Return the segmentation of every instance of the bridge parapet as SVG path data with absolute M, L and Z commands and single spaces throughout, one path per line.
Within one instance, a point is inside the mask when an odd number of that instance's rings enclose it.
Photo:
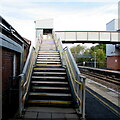
M 56 37 L 61 39 L 63 43 L 99 43 L 112 44 L 116 44 L 120 43 L 120 32 L 118 31 L 55 31 L 55 34 L 58 36 Z

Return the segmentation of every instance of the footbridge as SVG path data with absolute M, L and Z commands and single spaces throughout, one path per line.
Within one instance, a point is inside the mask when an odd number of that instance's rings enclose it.
M 63 49 L 61 41 L 54 38 L 46 39 L 44 39 L 40 37 L 37 42 L 36 50 L 35 50 L 31 47 L 29 55 L 26 63 L 22 73 L 20 76 L 20 90 L 19 88 L 20 96 L 19 110 L 21 117 L 23 112 L 25 108 L 26 109 L 25 113 L 24 118 L 29 118 L 30 113 L 29 111 L 30 107 L 34 112 L 38 106 L 40 110 L 45 109 L 47 106 L 48 108 L 47 110 L 52 108 L 54 112 L 52 112 L 50 116 L 56 116 L 56 112 L 54 111 L 61 109 L 62 114 L 58 114 L 57 118 L 61 118 L 59 115 L 63 116 L 67 119 L 69 115 L 70 118 L 74 117 L 77 119 L 81 118 L 85 118 L 85 77 L 81 76 L 77 66 L 70 51 L 67 47 Z M 72 113 L 67 112 L 66 114 L 65 109 L 72 111 Z M 40 115 L 39 118 L 41 117 Z
M 111 44 L 119 44 L 120 42 L 120 31 L 55 31 L 56 37 L 62 39 L 60 40 L 64 43 L 96 43 Z

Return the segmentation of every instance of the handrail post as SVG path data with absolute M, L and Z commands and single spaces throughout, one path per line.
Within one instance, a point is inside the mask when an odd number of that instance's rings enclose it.
M 21 87 L 22 82 L 24 79 L 24 74 L 20 74 L 22 75 L 19 75 L 19 114 L 21 118 L 22 114 L 22 107 L 23 109 L 22 102 L 22 85 Z
M 82 116 L 83 120 L 85 119 L 85 83 L 86 77 L 82 76 L 81 78 L 82 82 Z

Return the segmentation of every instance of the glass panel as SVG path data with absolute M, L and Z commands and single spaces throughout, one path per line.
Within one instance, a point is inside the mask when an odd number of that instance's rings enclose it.
M 99 33 L 97 32 L 88 32 L 88 40 L 93 41 L 98 41 L 99 39 Z
M 64 32 L 58 32 L 56 33 L 58 40 L 60 37 L 61 40 L 65 40 L 64 37 Z
M 110 41 L 110 32 L 100 32 L 100 41 Z
M 66 32 L 65 35 L 65 39 L 69 41 L 73 40 L 76 41 L 76 32 Z
M 82 41 L 86 41 L 87 39 L 87 32 L 77 32 L 77 41 L 80 41 L 78 40 Z
M 111 33 L 111 41 L 117 42 L 118 40 L 118 33 Z

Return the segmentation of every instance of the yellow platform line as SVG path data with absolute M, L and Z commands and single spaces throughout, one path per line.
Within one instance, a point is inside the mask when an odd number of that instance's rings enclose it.
M 112 110 L 119 115 L 120 115 L 120 112 L 115 109 L 111 106 L 105 102 L 97 96 L 91 92 L 91 91 L 86 88 L 87 91 L 96 98 L 101 102 Z
M 56 68 L 55 68 L 34 68 L 34 70 L 66 70 L 61 68 L 60 69 Z
M 53 65 L 55 64 L 36 64 L 36 66 L 63 66 L 59 64 Z
M 58 53 L 58 51 L 37 51 L 40 53 L 50 53 L 48 52 L 54 53 Z
M 27 102 L 32 103 L 46 103 L 51 104 L 49 103 L 54 104 L 71 104 L 71 102 L 66 102 L 54 101 L 31 101 L 31 100 Z

